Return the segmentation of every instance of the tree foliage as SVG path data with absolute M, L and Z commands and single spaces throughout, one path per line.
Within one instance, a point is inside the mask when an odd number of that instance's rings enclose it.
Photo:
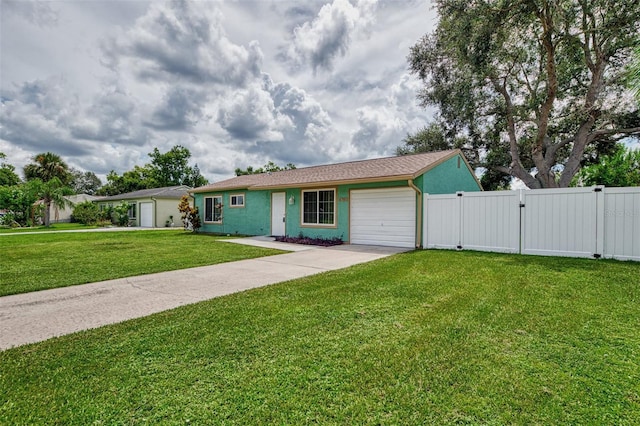
M 150 176 L 149 169 L 135 165 L 133 170 L 124 172 L 122 175 L 118 175 L 114 170 L 110 171 L 107 176 L 107 183 L 100 188 L 97 192 L 97 195 L 115 195 L 145 189 L 159 187 L 155 181 Z
M 204 186 L 209 182 L 201 175 L 197 164 L 193 167 L 189 166 L 188 161 L 191 156 L 189 149 L 180 145 L 176 145 L 167 152 L 163 154 L 156 148 L 148 155 L 152 158 L 151 163 L 147 165 L 150 171 L 150 175 L 159 187 L 185 185 L 192 187 Z
M 137 190 L 182 185 L 196 187 L 205 185 L 209 182 L 201 174 L 197 164 L 192 167 L 187 164 L 192 155 L 188 149 L 177 144 L 167 152 L 162 154 L 156 147 L 149 155 L 151 162 L 141 166 L 137 165 L 131 170 L 119 175 L 113 170 L 107 176 L 107 182 L 97 193 L 101 195 L 116 195 Z
M 95 195 L 102 185 L 102 181 L 97 177 L 95 173 L 88 171 L 83 172 L 79 170 L 71 168 L 70 172 L 71 174 L 71 180 L 70 185 L 73 190 L 75 194 L 84 194 Z
M 255 169 L 251 166 L 249 166 L 245 169 L 237 168 L 235 170 L 235 175 L 237 176 L 266 173 L 273 172 L 296 169 L 296 166 L 294 164 L 290 163 L 284 166 L 279 166 L 272 161 L 270 161 L 262 167 Z
M 615 152 L 609 155 L 601 157 L 599 162 L 585 167 L 580 171 L 576 177 L 576 184 L 583 186 L 604 185 L 610 187 L 640 186 L 640 149 L 632 150 L 619 143 Z
M 13 220 L 20 226 L 28 226 L 33 224 L 34 203 L 38 200 L 37 187 L 40 181 L 30 181 L 19 185 L 9 186 L 0 186 L 0 208 L 10 213 Z
M 629 85 L 635 95 L 638 102 L 640 103 L 640 42 L 636 47 L 634 53 L 632 62 L 629 67 L 628 74 Z
M 16 185 L 20 183 L 20 178 L 15 172 L 15 168 L 14 166 L 3 161 L 0 161 L 0 186 L 12 186 Z M 2 152 L 0 152 L 0 160 L 6 159 L 6 155 Z
M 24 172 L 26 180 L 40 179 L 43 182 L 47 182 L 55 178 L 57 178 L 63 186 L 71 181 L 71 177 L 68 166 L 59 155 L 50 152 L 46 152 L 35 155 L 32 159 L 34 161 L 24 167 Z
M 582 165 L 597 161 L 599 156 L 611 152 L 617 141 L 625 137 L 640 135 L 640 119 L 638 108 L 623 77 L 630 60 L 630 53 L 639 40 L 640 20 L 640 2 L 633 0 L 482 0 L 471 2 L 464 0 L 441 0 L 436 3 L 440 18 L 436 31 L 422 38 L 409 52 L 410 68 L 425 84 L 418 96 L 423 106 L 436 106 L 439 111 L 437 119 L 449 148 L 460 146 L 473 167 L 485 167 L 489 176 L 483 180 L 491 186 L 511 176 L 519 178 L 530 188 L 568 186 Z M 412 146 L 406 145 L 406 150 L 413 153 Z

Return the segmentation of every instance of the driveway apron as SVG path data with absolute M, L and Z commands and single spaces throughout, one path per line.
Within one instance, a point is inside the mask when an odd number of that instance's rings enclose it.
M 45 340 L 50 338 L 144 316 L 174 308 L 234 293 L 367 262 L 405 251 L 405 249 L 371 246 L 353 246 L 347 245 L 328 248 L 304 247 L 280 244 L 259 237 L 229 241 L 237 243 L 298 250 L 290 253 L 260 258 L 112 280 L 16 295 L 0 297 L 0 350 Z

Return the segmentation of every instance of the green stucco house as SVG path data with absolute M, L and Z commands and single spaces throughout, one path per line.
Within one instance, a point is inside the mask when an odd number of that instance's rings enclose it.
M 423 221 L 423 194 L 445 194 L 460 191 L 482 191 L 481 185 L 459 149 L 428 153 L 316 166 L 270 173 L 240 176 L 191 190 L 195 205 L 199 209 L 203 232 L 236 235 L 281 235 L 329 238 L 339 237 L 346 243 L 410 247 L 419 247 Z

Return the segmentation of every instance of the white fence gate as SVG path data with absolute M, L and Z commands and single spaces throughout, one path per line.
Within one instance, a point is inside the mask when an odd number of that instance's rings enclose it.
M 423 246 L 429 248 L 469 249 L 487 251 L 543 255 L 581 257 L 601 257 L 640 261 L 640 187 L 614 188 L 593 187 L 581 188 L 460 193 L 449 195 L 425 195 L 425 219 Z

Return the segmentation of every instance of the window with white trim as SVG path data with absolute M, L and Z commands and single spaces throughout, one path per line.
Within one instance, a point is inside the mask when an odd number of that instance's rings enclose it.
M 204 197 L 204 222 L 213 223 L 222 223 L 222 196 L 215 196 L 211 197 Z
M 302 225 L 310 225 L 331 226 L 335 225 L 335 189 L 322 190 L 306 190 L 302 192 L 303 205 L 302 220 Z
M 129 219 L 136 219 L 136 215 L 137 205 L 136 203 L 129 203 L 128 215 Z
M 244 194 L 233 194 L 231 195 L 230 196 L 230 207 L 244 207 L 245 205 L 245 199 Z

